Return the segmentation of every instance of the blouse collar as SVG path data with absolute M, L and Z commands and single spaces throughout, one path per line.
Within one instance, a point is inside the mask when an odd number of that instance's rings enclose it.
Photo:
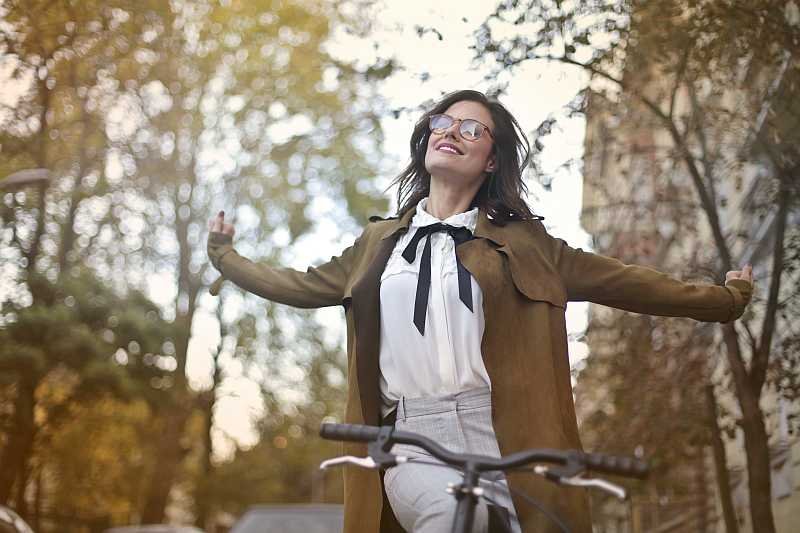
M 415 213 L 411 222 L 411 227 L 422 227 L 437 223 L 447 224 L 456 227 L 465 227 L 474 233 L 477 222 L 479 211 L 478 206 L 464 212 L 452 215 L 442 220 L 429 213 L 426 209 L 429 197 L 425 197 L 417 204 Z

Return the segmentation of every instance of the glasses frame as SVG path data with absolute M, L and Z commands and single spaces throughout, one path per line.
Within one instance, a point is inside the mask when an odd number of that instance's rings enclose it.
M 459 124 L 458 131 L 462 139 L 469 142 L 478 142 L 485 131 L 493 141 L 495 139 L 493 134 L 489 127 L 477 120 L 471 118 L 461 119 L 457 119 L 445 113 L 437 113 L 439 114 L 434 114 L 429 117 L 428 124 L 430 131 L 437 134 L 442 134 L 450 128 L 453 124 L 457 123 Z M 463 124 L 468 121 L 475 122 L 483 128 L 480 134 L 476 138 L 472 139 L 465 137 L 461 130 Z M 448 117 L 452 122 L 450 125 L 444 128 L 433 128 L 432 121 L 439 117 Z

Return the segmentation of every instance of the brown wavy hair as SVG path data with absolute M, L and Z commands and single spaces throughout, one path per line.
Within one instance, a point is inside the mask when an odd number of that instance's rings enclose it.
M 430 135 L 429 116 L 443 113 L 454 103 L 466 100 L 480 103 L 490 112 L 495 126 L 493 152 L 495 159 L 495 170 L 489 173 L 472 201 L 471 207 L 478 207 L 486 211 L 497 225 L 513 220 L 542 219 L 532 213 L 523 198 L 528 191 L 521 176 L 530 159 L 530 144 L 518 122 L 500 102 L 474 90 L 459 90 L 446 95 L 417 121 L 410 140 L 411 161 L 401 174 L 396 177 L 391 185 L 398 185 L 398 214 L 401 218 L 408 211 L 415 208 L 419 201 L 429 195 L 431 175 L 425 167 L 425 158 Z

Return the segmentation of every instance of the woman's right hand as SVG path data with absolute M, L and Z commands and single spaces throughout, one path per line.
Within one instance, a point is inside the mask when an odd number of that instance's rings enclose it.
M 211 219 L 208 224 L 208 227 L 211 232 L 216 232 L 231 236 L 231 239 L 235 233 L 235 229 L 233 225 L 229 223 L 224 222 L 224 211 L 220 211 L 217 216 Z
M 234 251 L 232 244 L 233 237 L 235 233 L 234 224 L 224 223 L 224 211 L 220 211 L 217 216 L 211 219 L 208 224 L 209 231 L 207 243 L 207 253 L 212 264 L 216 269 L 222 273 L 221 261 L 223 256 L 230 252 Z M 218 294 L 221 284 L 223 278 L 221 277 L 209 288 L 212 295 Z

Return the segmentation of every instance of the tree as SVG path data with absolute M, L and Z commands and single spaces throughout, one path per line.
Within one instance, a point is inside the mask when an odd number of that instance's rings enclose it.
M 341 355 L 338 341 L 333 343 L 322 338 L 322 328 L 303 330 L 293 339 L 275 338 L 265 359 L 257 363 L 263 378 L 264 414 L 258 425 L 260 436 L 259 443 L 249 449 L 238 449 L 230 460 L 218 465 L 205 485 L 209 499 L 228 512 L 235 514 L 243 512 L 248 506 L 262 502 L 304 503 L 309 501 L 324 502 L 341 502 L 343 494 L 341 476 L 334 474 L 325 475 L 317 468 L 322 460 L 340 453 L 340 446 L 334 442 L 321 440 L 317 435 L 322 421 L 340 418 L 345 402 L 345 392 L 342 386 L 346 378 L 345 363 Z M 300 358 L 291 356 L 298 353 L 312 353 Z M 311 350 L 319 350 L 319 346 L 326 346 L 319 355 Z
M 595 91 L 617 106 L 620 119 L 647 120 L 654 131 L 652 151 L 679 162 L 692 190 L 693 202 L 703 215 L 715 278 L 720 282 L 725 272 L 736 268 L 733 257 L 753 238 L 752 227 L 734 228 L 725 224 L 732 219 L 730 197 L 736 196 L 736 188 L 754 184 L 752 169 L 762 169 L 766 202 L 761 211 L 770 219 L 770 256 L 759 277 L 770 280 L 759 310 L 739 323 L 720 327 L 733 387 L 742 415 L 739 422 L 745 436 L 751 517 L 763 532 L 775 531 L 771 507 L 768 437 L 760 401 L 767 379 L 776 331 L 790 331 L 781 317 L 792 288 L 784 286 L 784 266 L 792 254 L 787 249 L 787 222 L 797 205 L 798 143 L 797 135 L 798 17 L 796 3 L 776 0 L 663 2 L 616 1 L 567 3 L 535 0 L 504 2 L 482 26 L 476 42 L 476 56 L 494 60 L 505 76 L 529 61 L 554 61 L 581 69 L 591 76 Z M 514 26 L 512 38 L 496 38 L 501 28 L 505 31 Z
M 367 92 L 357 85 L 361 78 L 352 67 L 333 58 L 324 50 L 333 22 L 341 19 L 336 3 L 324 3 L 311 9 L 298 2 L 275 4 L 268 1 L 217 5 L 212 2 L 177 4 L 158 16 L 147 10 L 137 15 L 153 37 L 135 44 L 148 51 L 144 63 L 121 66 L 115 74 L 142 123 L 131 136 L 119 139 L 121 153 L 137 165 L 129 179 L 157 209 L 145 217 L 146 225 L 175 243 L 175 249 L 166 255 L 173 265 L 178 292 L 174 301 L 174 319 L 182 324 L 176 344 L 175 403 L 163 412 L 165 432 L 156 452 L 159 461 L 143 515 L 143 521 L 159 522 L 184 452 L 179 443 L 192 403 L 185 376 L 190 334 L 208 264 L 200 237 L 206 222 L 220 206 L 221 195 L 244 203 L 233 217 L 242 216 L 249 224 L 241 228 L 240 237 L 267 248 L 273 260 L 287 257 L 274 238 L 283 225 L 291 241 L 313 228 L 309 198 L 341 198 L 356 212 L 373 209 L 384 204 L 370 184 L 377 160 L 365 157 L 355 141 L 377 147 L 380 135 Z M 158 252 L 148 259 L 157 261 L 164 255 Z M 271 134 L 271 129 L 289 132 Z
M 3 474 L 0 480 L 0 501 L 7 501 L 13 484 L 17 484 L 17 507 L 25 514 L 25 493 L 37 431 L 43 429 L 34 421 L 42 392 L 53 373 L 66 371 L 78 373 L 77 386 L 67 394 L 67 401 L 54 407 L 54 413 L 63 413 L 69 405 L 88 391 L 115 390 L 126 372 L 110 362 L 113 341 L 96 338 L 92 330 L 103 326 L 113 336 L 117 326 L 128 327 L 127 317 L 120 323 L 115 313 L 121 313 L 124 306 L 102 281 L 92 281 L 85 271 L 70 268 L 80 259 L 78 235 L 82 228 L 76 220 L 79 207 L 89 198 L 101 195 L 107 190 L 98 175 L 102 160 L 103 131 L 97 132 L 98 119 L 91 112 L 98 88 L 94 83 L 98 65 L 111 59 L 102 43 L 120 26 L 113 3 L 84 2 L 79 10 L 76 2 L 5 4 L 2 9 L 4 23 L 0 38 L 6 64 L 12 68 L 9 84 L 20 92 L 17 105 L 3 109 L 2 126 L 3 157 L 0 166 L 6 171 L 33 166 L 49 169 L 58 179 L 40 184 L 31 196 L 27 191 L 5 195 L 2 217 L 12 230 L 3 250 L 19 267 L 4 270 L 3 315 L 9 341 L 4 347 L 2 360 L 13 410 L 0 458 Z M 146 300 L 130 294 L 130 311 L 156 313 Z M 123 331 L 139 347 L 150 344 L 137 335 L 148 331 Z M 83 294 L 99 298 L 98 302 L 84 302 Z M 48 424 L 58 417 L 46 409 Z M 165 329 L 161 329 L 159 344 L 165 340 Z M 45 336 L 39 327 L 50 327 Z M 117 325 L 102 322 L 114 318 Z M 105 306 L 99 315 L 92 313 Z
M 654 469 L 646 486 L 636 487 L 642 495 L 631 502 L 639 528 L 654 529 L 682 521 L 687 530 L 706 531 L 714 514 L 706 477 L 705 450 L 720 433 L 719 428 L 710 426 L 706 386 L 712 378 L 714 343 L 713 328 L 678 319 L 638 316 L 609 308 L 591 307 L 586 337 L 591 353 L 577 368 L 576 403 L 578 408 L 583 442 L 589 449 L 628 454 L 645 454 Z M 697 213 L 692 213 L 670 195 L 649 196 L 648 181 L 668 181 L 670 176 L 644 173 L 629 179 L 630 190 L 606 184 L 610 205 L 598 204 L 594 197 L 589 229 L 596 237 L 595 250 L 626 262 L 649 266 L 687 278 L 697 277 L 702 268 L 697 263 L 699 249 L 686 236 L 696 224 Z M 594 518 L 597 524 L 613 523 L 628 514 L 614 499 L 598 498 Z M 730 501 L 730 487 L 725 483 L 719 491 L 724 501 Z M 676 228 L 671 237 L 665 238 L 658 232 L 669 226 Z M 598 176 L 593 173 L 594 165 L 587 162 L 587 179 Z M 593 144 L 595 132 L 589 132 L 586 139 Z M 638 197 L 629 196 L 629 191 L 639 191 Z
M 139 514 L 143 495 L 145 474 L 151 469 L 154 458 L 149 454 L 147 442 L 153 436 L 152 418 L 147 402 L 133 394 L 120 398 L 107 394 L 95 396 L 91 401 L 73 403 L 67 407 L 69 423 L 43 429 L 35 458 L 37 474 L 34 484 L 34 493 L 39 495 L 30 514 L 32 527 L 37 531 L 85 531 L 85 526 L 123 524 L 132 524 Z M 50 383 L 49 394 L 59 395 L 59 383 Z
M 209 523 L 214 510 L 220 506 L 214 491 L 216 476 L 215 451 L 213 430 L 215 411 L 218 405 L 220 389 L 226 377 L 223 361 L 223 356 L 230 355 L 247 366 L 251 365 L 258 352 L 257 344 L 258 338 L 255 319 L 251 316 L 246 316 L 240 319 L 234 324 L 227 324 L 222 312 L 223 306 L 221 302 L 217 308 L 216 319 L 220 326 L 220 343 L 212 355 L 212 372 L 210 388 L 199 393 L 197 397 L 198 409 L 202 416 L 202 448 L 198 450 L 200 456 L 193 486 L 194 492 L 195 524 L 201 528 L 209 528 Z
M 68 259 L 75 243 L 75 209 L 80 196 L 87 190 L 103 188 L 92 177 L 92 169 L 84 165 L 86 152 L 96 149 L 96 137 L 88 135 L 84 108 L 74 106 L 72 98 L 84 81 L 85 65 L 79 65 L 76 50 L 90 51 L 115 28 L 110 18 L 111 6 L 94 20 L 89 11 L 76 10 L 76 2 L 63 2 L 54 10 L 52 3 L 37 2 L 26 5 L 3 5 L 2 12 L 4 20 L 0 43 L 7 65 L 12 68 L 9 84 L 21 92 L 16 106 L 2 110 L 2 136 L 3 156 L 0 166 L 5 172 L 32 166 L 48 169 L 60 178 L 58 185 L 74 180 L 77 163 L 78 179 L 87 176 L 73 191 L 73 203 L 51 182 L 42 182 L 36 189 L 5 195 L 1 219 L 11 227 L 11 236 L 4 236 L 4 248 L 11 267 L 4 272 L 4 285 L 9 288 L 2 300 L 5 324 L 12 323 L 8 335 L 23 335 L 27 347 L 5 353 L 4 362 L 10 369 L 14 421 L 2 452 L 3 475 L 0 481 L 0 501 L 7 501 L 15 478 L 20 496 L 24 493 L 31 450 L 33 445 L 37 387 L 50 371 L 63 363 L 63 354 L 53 353 L 51 347 L 41 344 L 41 331 L 28 329 L 27 319 L 49 324 L 54 318 L 68 316 L 64 309 L 49 309 L 56 301 L 54 284 L 40 273 L 47 270 L 52 277 L 66 275 Z M 47 253 L 55 245 L 51 235 L 47 235 L 46 225 L 55 221 L 64 223 L 54 226 L 61 231 L 65 246 L 55 253 Z M 86 358 L 100 353 L 96 346 L 85 353 Z M 18 505 L 24 509 L 24 499 L 18 495 Z M 72 363 L 86 365 L 88 361 L 79 359 Z M 61 207 L 66 207 L 66 219 L 62 218 Z M 77 327 L 75 335 L 87 335 Z M 105 287 L 91 287 L 103 291 Z
M 0 367 L 3 377 L 0 385 L 15 398 L 12 414 L 3 425 L 7 431 L 0 461 L 0 497 L 4 503 L 10 500 L 13 486 L 17 487 L 16 507 L 26 515 L 25 489 L 31 473 L 31 459 L 38 443 L 46 445 L 63 426 L 75 410 L 102 397 L 128 398 L 147 387 L 151 379 L 160 378 L 163 372 L 154 362 L 162 356 L 162 345 L 170 334 L 170 326 L 161 320 L 156 307 L 140 294 L 129 294 L 122 298 L 85 270 L 80 276 L 63 278 L 57 285 L 36 274 L 27 281 L 41 298 L 38 305 L 3 310 L 4 320 L 9 322 L 0 333 Z M 40 458 L 38 464 L 39 469 L 51 459 Z
M 20 266 L 3 272 L 10 307 L 4 323 L 16 321 L 19 311 L 49 306 L 34 279 L 38 272 L 60 281 L 84 263 L 118 295 L 132 288 L 153 291 L 152 280 L 166 276 L 178 290 L 160 289 L 159 316 L 172 323 L 163 337 L 165 369 L 153 390 L 141 392 L 154 412 L 152 450 L 145 452 L 156 457 L 143 505 L 145 521 L 159 521 L 187 450 L 181 444 L 185 426 L 198 404 L 198 394 L 189 385 L 185 374 L 195 314 L 203 305 L 203 289 L 211 280 L 203 243 L 206 221 L 221 207 L 237 206 L 239 237 L 244 240 L 243 253 L 284 264 L 292 260 L 291 242 L 314 229 L 320 214 L 340 220 L 340 230 L 350 230 L 370 212 L 385 210 L 385 201 L 372 184 L 380 158 L 381 134 L 371 82 L 392 69 L 360 69 L 329 54 L 327 44 L 335 28 L 344 25 L 359 34 L 368 28 L 362 2 L 321 2 L 311 8 L 302 2 L 82 2 L 61 0 L 3 4 L 0 45 L 14 68 L 12 76 L 22 92 L 17 106 L 3 110 L 0 168 L 8 172 L 27 167 L 48 167 L 56 178 L 36 194 L 5 195 L 2 216 L 12 229 L 6 254 Z M 18 405 L 2 412 L 30 427 L 35 386 L 22 387 L 17 373 L 3 393 Z M 262 316 L 264 304 L 248 298 L 236 316 L 226 318 L 230 330 L 244 312 Z M 268 305 L 267 320 L 295 323 L 312 315 L 277 311 Z M 29 459 L 30 451 L 7 458 L 14 466 Z M 3 453 L 21 448 L 5 439 Z M 48 348 L 47 358 L 61 357 Z M 26 478 L 16 481 L 24 492 Z

